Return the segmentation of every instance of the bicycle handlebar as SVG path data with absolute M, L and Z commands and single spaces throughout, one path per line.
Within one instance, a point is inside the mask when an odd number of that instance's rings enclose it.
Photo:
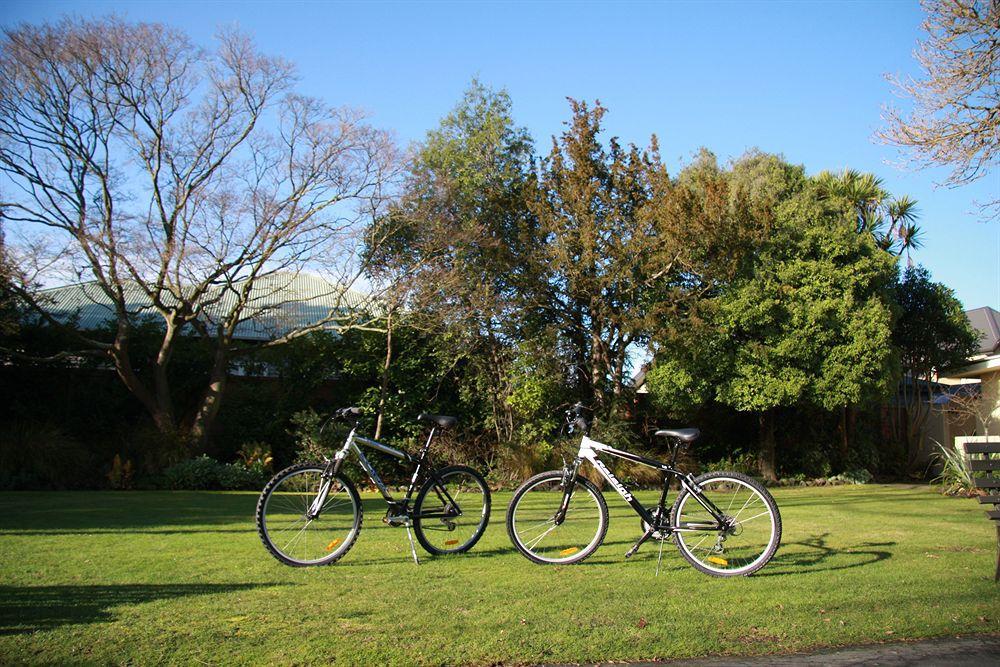
M 353 420 L 355 423 L 360 420 L 363 413 L 362 409 L 357 407 L 349 407 L 339 409 L 333 412 L 330 417 L 325 420 L 318 433 L 322 434 L 325 429 L 331 422 L 340 421 L 349 422 Z
M 335 420 L 348 421 L 352 418 L 359 418 L 363 413 L 362 409 L 357 407 L 348 407 L 336 410 L 331 418 Z
M 584 434 L 589 433 L 590 425 L 590 421 L 586 416 L 586 408 L 582 403 L 578 402 L 571 407 L 565 414 L 567 429 L 568 433 L 572 434 L 578 431 Z

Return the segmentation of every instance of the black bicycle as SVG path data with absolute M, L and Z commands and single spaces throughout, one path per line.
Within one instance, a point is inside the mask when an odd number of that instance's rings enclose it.
M 339 469 L 351 451 L 389 506 L 383 520 L 387 525 L 406 528 L 414 561 L 419 563 L 410 530 L 411 525 L 421 546 L 432 555 L 461 554 L 472 548 L 481 537 L 488 524 L 491 502 L 490 491 L 484 478 L 473 468 L 457 465 L 436 469 L 429 459 L 429 450 L 436 431 L 453 426 L 458 420 L 449 416 L 422 414 L 417 418 L 433 425 L 427 440 L 416 456 L 356 434 L 362 411 L 353 407 L 337 410 L 324 426 L 335 420 L 349 422 L 352 428 L 344 444 L 331 459 L 322 462 L 297 464 L 280 471 L 265 485 L 257 505 L 256 518 L 259 535 L 266 549 L 280 561 L 291 566 L 329 565 L 343 557 L 354 544 L 362 527 L 363 507 L 356 487 Z M 360 448 L 359 443 L 410 463 L 410 482 L 402 500 L 394 498 Z
M 682 556 L 701 573 L 723 577 L 750 575 L 766 565 L 778 548 L 781 536 L 781 519 L 775 500 L 762 484 L 738 472 L 712 472 L 696 477 L 675 469 L 679 447 L 692 443 L 699 435 L 698 429 L 666 429 L 655 432 L 658 437 L 668 438 L 673 445 L 670 465 L 621 450 L 589 439 L 590 422 L 579 404 L 565 414 L 569 431 L 583 434 L 577 458 L 563 469 L 541 473 L 527 480 L 515 491 L 507 513 L 507 532 L 518 551 L 536 563 L 566 564 L 580 562 L 595 552 L 604 539 L 608 524 L 608 509 L 603 495 L 593 483 L 578 473 L 583 461 L 589 461 L 641 518 L 643 534 L 624 557 L 631 557 L 650 538 L 663 543 L 673 539 Z M 600 459 L 602 453 L 659 469 L 665 476 L 657 505 L 647 509 Z M 666 510 L 669 484 L 676 477 L 681 488 L 671 509 Z

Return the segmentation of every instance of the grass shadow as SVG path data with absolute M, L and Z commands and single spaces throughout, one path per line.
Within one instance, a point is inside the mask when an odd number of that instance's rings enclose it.
M 111 529 L 89 528 L 74 530 L 68 529 L 46 530 L 0 530 L 0 536 L 65 536 L 69 535 L 76 536 L 87 535 L 91 536 L 110 535 L 170 535 L 201 534 L 205 535 L 227 533 L 257 534 L 256 527 L 249 524 L 246 528 L 216 528 L 208 527 L 201 529 L 166 529 L 162 530 L 141 528 L 129 529 Z
M 186 529 L 201 527 L 232 528 L 236 525 L 252 525 L 257 496 L 253 493 L 176 491 L 125 492 L 105 491 L 59 491 L 55 492 L 0 492 L 0 534 L 14 534 L 21 532 L 49 531 L 53 534 L 87 532 L 91 530 L 132 532 L 152 529 L 163 530 Z
M 111 622 L 115 619 L 114 607 L 139 604 L 165 599 L 173 599 L 199 595 L 212 595 L 287 584 L 286 583 L 235 584 L 148 584 L 92 585 L 14 586 L 0 586 L 0 635 L 27 634 L 71 624 L 85 624 Z

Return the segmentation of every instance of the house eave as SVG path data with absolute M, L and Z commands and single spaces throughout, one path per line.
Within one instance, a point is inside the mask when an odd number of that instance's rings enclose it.
M 1000 354 L 987 355 L 985 358 L 968 365 L 951 369 L 946 372 L 941 373 L 941 377 L 954 378 L 973 378 L 997 372 L 1000 372 Z

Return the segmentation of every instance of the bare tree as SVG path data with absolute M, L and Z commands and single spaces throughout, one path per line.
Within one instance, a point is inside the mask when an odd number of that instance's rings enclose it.
M 232 358 L 254 350 L 233 338 L 241 324 L 287 304 L 274 302 L 296 274 L 305 269 L 326 274 L 336 306 L 307 326 L 283 332 L 262 346 L 279 345 L 320 326 L 357 327 L 373 323 L 341 301 L 344 293 L 367 273 L 360 249 L 372 215 L 380 211 L 397 162 L 392 138 L 367 124 L 361 114 L 294 93 L 292 65 L 260 53 L 246 36 L 234 31 L 220 31 L 214 50 L 198 49 L 183 33 L 159 24 L 126 23 L 116 17 L 93 20 L 65 19 L 56 24 L 24 25 L 5 31 L 0 50 L 0 171 L 5 177 L 2 217 L 30 244 L 45 281 L 91 279 L 114 310 L 114 336 L 110 341 L 79 332 L 84 347 L 103 353 L 161 430 L 205 438 L 218 411 Z M 193 414 L 177 415 L 167 373 L 180 334 L 193 330 L 212 342 L 213 356 L 208 383 Z M 134 335 L 132 297 L 137 291 L 162 321 L 162 341 L 148 374 L 135 369 L 129 347 Z M 57 324 L 22 284 L 20 294 L 44 317 Z
M 1000 0 L 921 0 L 927 15 L 923 25 L 928 37 L 919 43 L 915 56 L 924 71 L 924 79 L 888 77 L 899 93 L 914 103 L 909 116 L 892 106 L 885 108 L 884 116 L 887 126 L 876 135 L 888 143 L 913 150 L 917 166 L 949 166 L 953 169 L 944 184 L 958 186 L 975 181 L 990 173 L 1000 160 Z M 994 196 L 993 200 L 982 203 L 984 212 L 993 218 L 1000 213 L 1000 198 Z
M 968 391 L 960 393 L 956 393 L 951 396 L 946 409 L 953 415 L 955 420 L 965 423 L 972 422 L 974 430 L 973 435 L 995 435 L 997 431 L 995 421 L 994 405 L 984 398 L 981 391 Z

